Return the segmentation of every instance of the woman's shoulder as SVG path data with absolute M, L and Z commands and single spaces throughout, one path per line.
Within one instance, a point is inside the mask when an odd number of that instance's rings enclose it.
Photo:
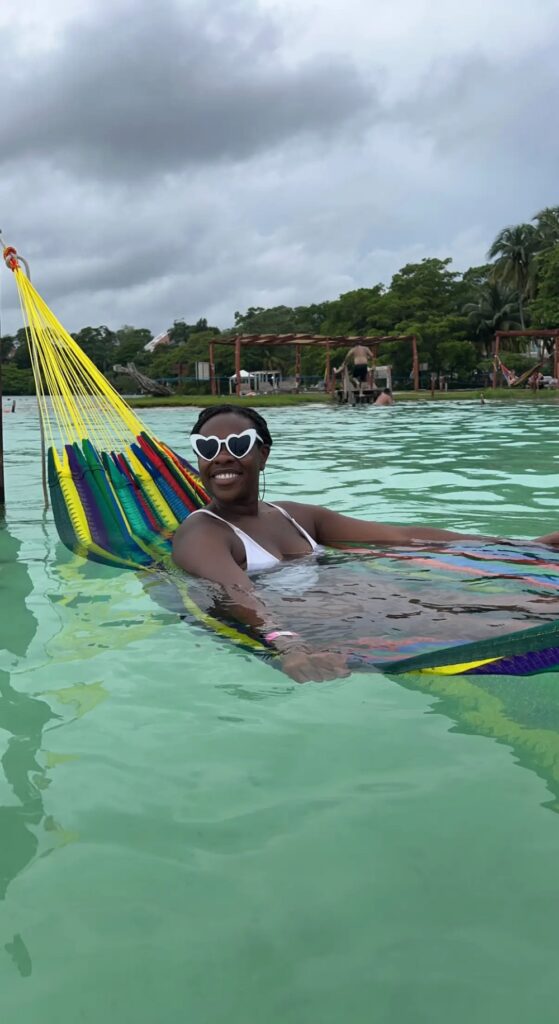
M 234 532 L 225 521 L 216 516 L 205 513 L 201 514 L 205 511 L 201 509 L 189 514 L 177 528 L 173 538 L 173 551 L 182 550 L 186 544 L 190 549 L 194 540 L 196 544 L 204 546 L 207 540 L 210 544 L 220 546 L 222 537 L 225 545 L 230 546 L 235 537 Z
M 213 515 L 209 514 L 203 508 L 189 514 L 176 529 L 175 534 L 175 540 L 180 540 L 186 536 L 190 537 L 196 534 L 201 536 L 207 533 L 212 533 L 223 525 L 221 520 Z
M 307 529 L 313 526 L 316 520 L 317 515 L 320 511 L 320 507 L 318 506 L 298 502 L 290 500 L 279 500 L 270 504 L 278 506 L 290 515 L 294 519 Z

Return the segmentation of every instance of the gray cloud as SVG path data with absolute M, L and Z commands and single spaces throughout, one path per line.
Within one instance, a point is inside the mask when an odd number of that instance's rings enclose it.
M 55 50 L 20 58 L 3 73 L 3 92 L 10 95 L 10 102 L 1 104 L 0 127 L 3 154 L 13 158 L 44 156 L 81 174 L 105 180 L 115 176 L 131 180 L 174 171 L 191 164 L 243 159 L 304 133 L 330 136 L 374 104 L 374 96 L 354 66 L 340 57 L 312 56 L 292 68 L 283 60 L 277 32 L 267 16 L 240 3 L 231 8 L 216 2 L 210 18 L 194 6 L 184 12 L 173 0 L 160 0 L 159 4 L 105 7 L 95 20 L 76 22 L 65 29 Z
M 454 257 L 458 269 L 482 261 L 493 237 L 504 224 L 527 219 L 538 209 L 557 202 L 557 141 L 550 127 L 550 99 L 557 85 L 553 51 L 559 31 L 559 19 L 525 41 L 526 21 L 510 11 L 506 48 L 497 16 L 479 48 L 471 23 L 467 42 L 460 27 L 469 12 L 457 2 L 440 44 L 432 25 L 406 33 L 406 16 L 414 7 L 412 0 L 393 0 L 402 28 L 387 35 L 387 52 L 372 45 L 379 22 L 364 0 L 347 0 L 347 23 L 358 10 L 354 48 L 326 46 L 311 26 L 294 51 L 293 41 L 299 27 L 276 0 L 273 19 L 251 1 L 208 0 L 129 6 L 99 0 L 88 20 L 77 17 L 41 49 L 28 50 L 28 39 L 4 27 L 5 50 L 19 55 L 4 68 L 0 129 L 0 227 L 31 263 L 35 283 L 68 330 L 103 322 L 115 328 L 126 322 L 160 331 L 182 316 L 230 326 L 235 311 L 252 305 L 297 304 L 335 298 L 341 291 L 385 281 L 404 263 L 427 256 Z M 15 292 L 2 267 L 3 330 L 21 326 Z M 335 0 L 323 0 L 320 18 L 341 17 Z

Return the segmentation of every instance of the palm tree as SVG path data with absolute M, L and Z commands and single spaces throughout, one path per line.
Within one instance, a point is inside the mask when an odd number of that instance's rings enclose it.
M 547 207 L 538 212 L 532 219 L 536 226 L 538 254 L 543 251 L 547 251 L 559 244 L 559 206 Z
M 476 300 L 465 305 L 462 311 L 467 314 L 471 325 L 480 341 L 484 343 L 487 352 L 496 331 L 501 330 L 515 330 L 521 327 L 518 295 L 517 288 L 491 280 L 481 286 L 478 291 Z
M 535 289 L 536 261 L 535 257 L 538 247 L 538 231 L 532 224 L 521 224 L 516 226 L 504 228 L 496 237 L 488 253 L 488 257 L 495 260 L 493 275 L 495 281 L 512 287 L 516 291 L 521 329 L 526 327 L 523 304 L 525 298 L 533 297 Z

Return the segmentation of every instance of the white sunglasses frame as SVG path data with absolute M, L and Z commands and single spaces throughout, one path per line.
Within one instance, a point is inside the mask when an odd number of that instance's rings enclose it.
M 190 435 L 191 444 L 196 456 L 204 461 L 211 462 L 219 455 L 224 445 L 230 455 L 237 460 L 241 460 L 247 456 L 254 448 L 257 441 L 263 444 L 265 443 L 255 428 L 250 428 L 238 433 L 234 432 L 230 434 L 225 438 L 220 438 L 215 435 L 208 435 L 194 434 Z M 229 441 L 233 438 L 243 437 L 250 434 L 250 444 L 246 452 L 240 456 L 233 453 L 229 446 Z M 213 440 L 218 443 L 218 449 L 215 455 L 210 459 L 206 459 L 197 449 L 196 444 L 199 440 L 208 441 Z

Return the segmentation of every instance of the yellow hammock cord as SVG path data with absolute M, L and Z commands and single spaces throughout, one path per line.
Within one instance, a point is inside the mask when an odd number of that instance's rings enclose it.
M 88 439 L 99 450 L 127 449 L 130 441 L 146 428 L 127 404 L 53 314 L 20 266 L 16 254 L 8 261 L 10 250 L 4 250 L 4 257 L 15 277 L 29 348 L 41 418 L 48 444 L 63 455 L 63 445 Z

